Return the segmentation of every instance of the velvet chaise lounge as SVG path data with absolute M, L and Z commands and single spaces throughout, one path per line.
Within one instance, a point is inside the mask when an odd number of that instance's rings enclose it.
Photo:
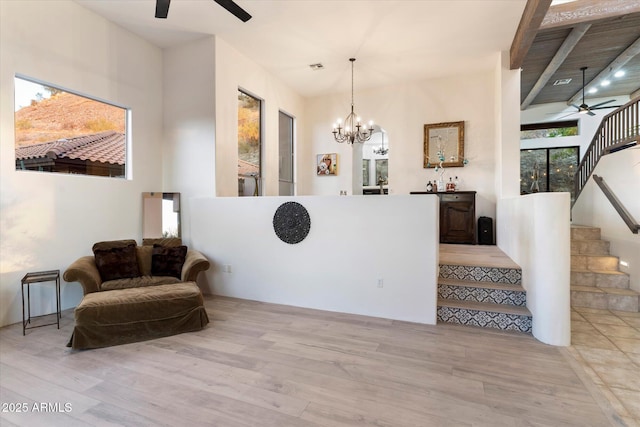
M 199 272 L 208 270 L 210 264 L 200 252 L 182 246 L 179 239 L 145 239 L 142 246 L 137 246 L 135 240 L 124 240 L 96 243 L 93 247 L 94 256 L 82 257 L 69 266 L 62 277 L 69 282 L 80 281 L 84 291 L 84 297 L 74 311 L 75 324 L 72 336 L 68 345 L 74 349 L 89 349 L 129 343 L 187 332 L 200 330 L 209 323 L 201 292 L 195 281 Z

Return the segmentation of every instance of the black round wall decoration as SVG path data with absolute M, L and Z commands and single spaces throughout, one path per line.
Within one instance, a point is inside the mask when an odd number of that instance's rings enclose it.
M 307 210 L 300 204 L 296 202 L 286 202 L 279 206 L 276 211 L 273 218 L 273 226 L 276 234 L 284 243 L 294 244 L 298 243 L 305 239 L 310 230 L 310 217 Z

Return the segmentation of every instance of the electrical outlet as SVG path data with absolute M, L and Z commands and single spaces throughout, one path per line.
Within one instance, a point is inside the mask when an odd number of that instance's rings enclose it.
M 383 279 L 378 279 L 377 287 L 379 288 L 383 288 Z
M 231 273 L 232 271 L 231 265 L 225 264 L 227 265 L 223 265 L 223 272 L 227 273 Z

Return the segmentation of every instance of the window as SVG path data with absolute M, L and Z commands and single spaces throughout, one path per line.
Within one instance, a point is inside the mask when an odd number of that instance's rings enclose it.
M 363 159 L 362 171 L 363 175 L 363 186 L 367 186 L 370 185 L 369 181 L 369 177 L 370 159 Z
M 570 120 L 544 123 L 526 124 L 521 125 L 521 140 L 526 139 L 549 138 L 569 136 L 574 136 L 578 135 L 578 119 L 574 120 Z
M 15 114 L 15 170 L 27 170 L 124 178 L 126 174 L 127 146 L 127 122 L 128 110 L 122 107 L 27 78 L 15 76 L 15 88 L 14 108 Z
M 521 150 L 521 174 L 520 185 L 522 194 L 538 192 L 570 192 L 572 201 L 574 198 L 574 193 L 575 173 L 577 169 L 579 156 L 579 146 L 571 147 L 546 148 L 538 149 L 529 149 Z
M 376 185 L 380 185 L 381 180 L 384 185 L 388 185 L 388 159 L 375 159 L 376 177 Z
M 279 114 L 279 196 L 294 196 L 294 150 L 293 144 L 294 124 L 294 118 L 280 111 Z
M 238 93 L 238 177 L 239 183 L 238 190 L 240 196 L 256 196 L 261 195 L 260 187 L 261 173 L 261 100 L 239 90 Z

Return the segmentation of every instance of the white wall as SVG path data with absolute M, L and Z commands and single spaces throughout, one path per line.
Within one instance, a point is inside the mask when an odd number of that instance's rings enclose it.
M 497 135 L 496 160 L 499 164 L 495 183 L 498 196 L 496 230 L 497 246 L 522 268 L 523 286 L 527 292 L 527 306 L 532 313 L 533 323 L 533 335 L 539 340 L 548 344 L 563 346 L 570 345 L 570 278 L 569 193 L 541 193 L 519 197 L 519 121 L 520 73 L 509 69 L 509 52 L 501 52 L 496 68 L 496 131 Z
M 572 219 L 574 224 L 586 225 L 600 227 L 602 239 L 610 241 L 610 253 L 629 263 L 627 267 L 621 265 L 620 270 L 630 275 L 631 288 L 640 292 L 640 235 L 632 233 L 623 221 L 594 180 L 590 178 L 574 206 L 572 210 Z M 640 221 L 640 155 L 640 146 L 603 156 L 594 170 L 594 174 L 603 177 L 606 183 L 636 221 Z
M 161 51 L 134 35 L 110 23 L 71 1 L 0 1 L 0 326 L 21 321 L 20 280 L 26 272 L 54 269 L 63 270 L 79 256 L 90 254 L 92 245 L 95 241 L 126 238 L 140 239 L 142 227 L 142 191 L 160 190 L 161 182 L 162 101 Z M 14 78 L 15 72 L 132 108 L 132 180 L 84 176 L 15 171 L 14 134 Z M 51 286 L 42 286 L 42 294 L 36 284 L 32 297 L 34 315 L 56 309 Z M 62 286 L 62 304 L 65 309 L 77 305 L 82 296 L 81 286 L 76 283 Z
M 604 116 L 615 110 L 615 108 L 594 110 L 595 115 L 591 116 L 584 114 L 576 114 L 561 118 L 576 111 L 574 107 L 565 105 L 567 103 L 560 102 L 530 106 L 525 110 L 520 112 L 520 120 L 522 124 L 526 124 L 546 122 L 561 120 L 579 120 L 578 128 L 579 130 L 579 135 L 573 136 L 550 138 L 525 139 L 520 141 L 520 149 L 530 149 L 552 147 L 580 146 L 580 160 L 581 160 L 590 144 L 592 139 Z M 617 99 L 612 105 L 623 105 L 630 101 L 629 96 L 620 96 L 613 98 L 605 98 L 587 99 L 588 104 L 593 105 L 611 99 Z
M 279 111 L 284 111 L 298 120 L 303 116 L 303 99 L 252 61 L 238 52 L 219 37 L 211 36 L 164 50 L 164 124 L 165 128 L 164 191 L 180 191 L 182 196 L 183 234 L 186 243 L 190 244 L 190 200 L 194 197 L 221 196 L 236 196 L 238 188 L 237 179 L 237 104 L 237 90 L 240 88 L 263 100 L 263 181 L 264 195 L 278 195 L 279 139 Z
M 202 198 L 191 200 L 192 242 L 213 264 L 204 281 L 205 292 L 267 302 L 432 324 L 436 321 L 436 288 L 438 257 L 438 199 L 433 197 L 400 196 L 378 197 L 326 197 Z M 282 203 L 293 200 L 301 203 L 307 210 L 312 221 L 308 237 L 298 244 L 283 243 L 275 234 L 272 223 L 275 211 Z M 230 266 L 231 273 L 224 272 L 223 266 Z M 382 287 L 378 287 L 379 279 L 383 280 Z M 390 220 L 401 217 L 402 221 Z
M 405 83 L 356 92 L 355 110 L 364 119 L 372 119 L 387 132 L 389 150 L 389 193 L 399 195 L 415 191 L 424 191 L 428 180 L 437 178 L 433 168 L 427 169 L 423 167 L 424 124 L 457 121 L 465 121 L 465 155 L 469 160 L 469 164 L 463 168 L 447 168 L 445 178 L 457 175 L 461 180 L 461 189 L 478 191 L 476 216 L 487 216 L 495 218 L 495 155 L 494 73 L 490 71 L 437 79 Z M 331 133 L 332 125 L 338 117 L 345 117 L 350 109 L 350 94 L 342 93 L 315 98 L 308 100 L 306 111 L 307 118 L 304 139 L 310 143 L 307 151 L 298 151 L 300 166 L 306 173 L 308 180 L 301 180 L 298 194 L 313 195 L 338 195 L 341 190 L 348 190 L 351 195 L 352 157 L 352 146 L 335 142 Z M 317 177 L 314 173 L 316 154 L 337 152 L 341 160 L 339 175 L 334 177 Z M 360 168 L 355 173 L 362 174 Z
M 499 53 L 496 63 L 495 76 L 495 122 L 496 130 L 495 159 L 496 164 L 495 185 L 495 192 L 498 198 L 515 196 L 519 194 L 519 186 L 520 168 L 518 142 L 519 138 L 518 103 L 520 92 L 520 70 L 510 70 L 510 55 L 507 50 Z
M 304 120 L 304 99 L 251 60 L 236 50 L 220 37 L 215 39 L 215 141 L 216 159 L 215 164 L 216 196 L 238 196 L 237 176 L 238 142 L 237 125 L 237 90 L 241 89 L 263 100 L 262 145 L 262 183 L 264 195 L 278 195 L 279 191 L 278 173 L 279 163 L 279 110 L 293 117 L 296 123 L 294 133 L 294 152 L 298 152 L 307 143 L 300 138 L 301 124 Z M 298 181 L 298 162 L 294 168 L 295 181 Z M 296 154 L 296 163 L 301 157 Z
M 498 203 L 498 246 L 522 268 L 523 278 L 523 286 L 527 292 L 527 306 L 533 315 L 533 335 L 539 340 L 550 345 L 567 346 L 571 344 L 570 302 L 570 230 L 569 215 L 570 193 L 538 193 L 534 194 L 500 199 Z
M 192 196 L 214 196 L 216 189 L 215 140 L 215 37 L 207 37 L 163 50 L 163 94 L 164 116 L 163 186 L 153 191 L 181 192 L 181 217 L 186 219 L 181 224 L 185 243 L 189 243 L 190 230 L 189 215 L 190 208 L 189 201 Z

